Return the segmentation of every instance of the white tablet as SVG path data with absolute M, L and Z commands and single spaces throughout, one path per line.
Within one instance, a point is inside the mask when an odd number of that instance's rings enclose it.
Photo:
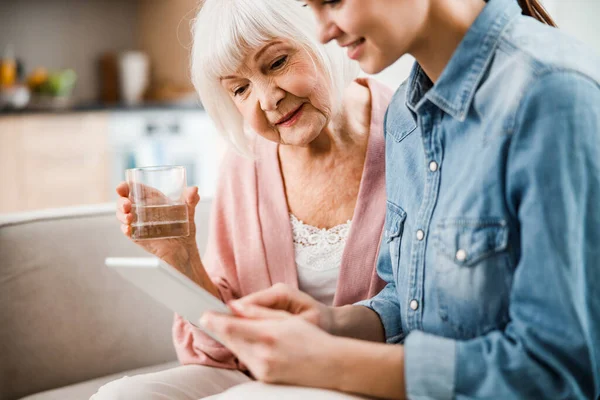
M 105 259 L 106 266 L 116 271 L 123 277 L 158 301 L 196 326 L 200 318 L 205 311 L 213 311 L 230 314 L 230 310 L 223 302 L 201 287 L 175 268 L 155 257 L 136 258 L 132 257 L 111 257 Z M 205 332 L 214 339 L 220 341 L 215 335 L 201 328 Z

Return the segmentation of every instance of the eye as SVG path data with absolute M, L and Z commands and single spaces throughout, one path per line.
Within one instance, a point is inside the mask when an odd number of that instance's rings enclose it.
M 276 61 L 271 64 L 270 69 L 272 70 L 276 70 L 280 68 L 284 65 L 287 60 L 288 56 L 287 55 L 279 58 Z
M 321 6 L 332 6 L 337 4 L 341 2 L 341 0 L 324 0 L 321 2 Z M 302 3 L 301 6 L 304 7 L 308 7 L 308 4 L 306 3 Z
M 243 86 L 241 86 L 237 88 L 235 88 L 233 92 L 234 96 L 242 95 L 246 90 L 247 89 L 247 85 Z

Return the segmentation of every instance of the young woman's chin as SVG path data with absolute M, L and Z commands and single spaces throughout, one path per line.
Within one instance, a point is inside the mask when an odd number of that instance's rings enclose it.
M 358 60 L 360 67 L 365 73 L 370 74 L 376 74 L 381 72 L 388 67 L 393 64 L 395 60 L 389 59 L 384 59 L 383 57 L 365 52 L 362 57 Z
M 364 61 L 366 62 L 361 62 L 359 63 L 360 67 L 365 73 L 370 74 L 376 74 L 382 71 L 386 68 L 385 67 L 381 67 L 373 63 Z

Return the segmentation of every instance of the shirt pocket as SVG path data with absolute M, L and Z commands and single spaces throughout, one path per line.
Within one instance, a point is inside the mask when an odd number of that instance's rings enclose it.
M 416 130 L 417 126 L 412 117 L 405 115 L 399 115 L 396 119 L 388 121 L 388 132 L 394 139 L 398 143 L 402 141 L 412 133 Z
M 387 244 L 388 244 L 394 278 L 397 280 L 397 273 L 399 268 L 401 244 L 407 214 L 402 208 L 388 201 L 387 204 L 387 209 L 385 221 L 385 227 L 384 236 Z
M 503 327 L 508 321 L 508 307 L 512 276 L 508 251 L 508 227 L 505 220 L 491 218 L 489 219 L 447 219 L 440 222 L 433 233 L 433 243 L 436 251 L 435 268 L 436 275 L 435 288 L 437 292 L 438 310 L 441 318 L 461 340 L 482 335 L 489 331 Z

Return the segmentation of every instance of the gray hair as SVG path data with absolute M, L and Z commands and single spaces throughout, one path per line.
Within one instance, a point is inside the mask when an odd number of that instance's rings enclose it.
M 230 96 L 222 86 L 220 80 L 222 76 L 233 74 L 239 69 L 249 52 L 276 38 L 289 39 L 306 49 L 315 64 L 320 66 L 327 75 L 331 84 L 332 101 L 334 113 L 339 113 L 344 89 L 359 75 L 359 65 L 348 58 L 340 47 L 334 44 L 321 45 L 316 35 L 317 27 L 312 13 L 294 1 L 288 0 L 205 0 L 193 23 L 192 33 L 193 41 L 191 60 L 191 71 L 192 81 L 201 99 L 203 106 L 215 124 L 218 131 L 239 152 L 246 155 L 251 155 L 243 119 Z

